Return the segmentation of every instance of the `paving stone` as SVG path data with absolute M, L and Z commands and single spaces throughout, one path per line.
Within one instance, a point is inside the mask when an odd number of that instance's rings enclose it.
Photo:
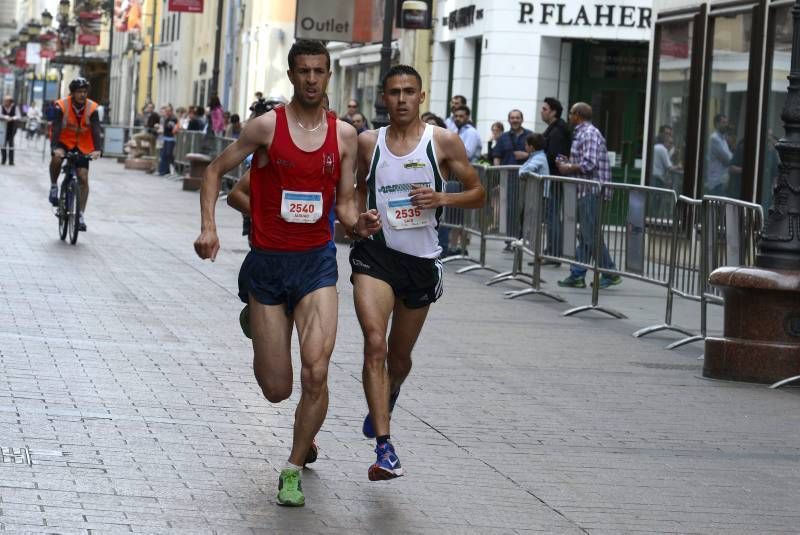
M 558 290 L 570 302 L 561 304 L 534 297 L 505 301 L 501 292 L 521 284 L 484 285 L 488 272 L 453 273 L 460 263 L 447 264 L 444 297 L 433 307 L 414 352 L 415 364 L 394 411 L 392 436 L 409 475 L 388 483 L 367 482 L 366 469 L 374 459 L 373 445 L 359 433 L 366 409 L 361 382 L 362 339 L 353 309 L 346 248 L 339 247 L 339 330 L 329 375 L 331 397 L 328 417 L 319 435 L 320 459 L 303 475 L 308 505 L 298 511 L 274 505 L 278 472 L 288 456 L 299 383 L 286 403 L 266 403 L 252 376 L 252 349 L 238 326 L 237 271 L 246 251 L 240 216 L 220 203 L 217 214 L 222 248 L 216 262 L 200 262 L 191 248 L 198 231 L 198 196 L 168 181 L 103 160 L 92 164 L 92 192 L 86 217 L 89 228 L 74 247 L 57 240 L 57 224 L 47 204 L 46 165 L 21 153 L 21 166 L 0 168 L 4 230 L 0 235 L 0 447 L 30 448 L 32 466 L 0 464 L 0 530 L 11 533 L 462 533 L 466 534 L 583 533 L 795 533 L 800 522 L 796 497 L 800 494 L 797 389 L 771 391 L 762 386 L 702 380 L 698 346 L 663 350 L 676 337 L 666 333 L 636 340 L 629 333 L 663 319 L 663 290 L 631 280 L 601 293 L 601 302 L 628 313 L 630 319 L 614 320 L 595 313 L 566 318 L 560 312 L 589 300 L 588 290 Z M 698 305 L 678 299 L 674 314 L 679 324 L 697 328 Z M 499 242 L 488 243 L 489 262 L 503 270 L 512 263 Z M 711 333 L 720 332 L 722 309 L 709 308 Z M 549 284 L 566 275 L 565 267 L 542 269 Z M 292 342 L 297 370 L 297 337 Z

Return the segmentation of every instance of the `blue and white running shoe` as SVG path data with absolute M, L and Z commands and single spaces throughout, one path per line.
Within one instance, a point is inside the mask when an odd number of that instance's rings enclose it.
M 362 430 L 365 437 L 370 438 L 376 438 L 376 434 L 369 412 L 365 418 L 363 423 Z M 400 390 L 392 394 L 391 393 L 389 407 L 390 417 L 399 396 Z
M 385 443 L 377 446 L 375 449 L 377 456 L 376 462 L 370 466 L 368 473 L 368 477 L 370 481 L 377 481 L 393 479 L 404 475 L 399 459 L 395 453 L 393 446 L 389 441 Z

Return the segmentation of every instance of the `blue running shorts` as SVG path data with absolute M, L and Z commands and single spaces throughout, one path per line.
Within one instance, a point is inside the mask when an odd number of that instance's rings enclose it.
M 260 303 L 266 305 L 274 305 L 285 304 L 287 315 L 292 313 L 298 302 L 308 294 L 320 288 L 336 285 L 338 278 L 338 269 L 335 249 L 326 245 L 315 249 L 299 252 L 268 251 L 259 249 L 251 249 L 242 264 L 238 278 L 239 296 L 243 302 L 248 303 L 250 294 Z

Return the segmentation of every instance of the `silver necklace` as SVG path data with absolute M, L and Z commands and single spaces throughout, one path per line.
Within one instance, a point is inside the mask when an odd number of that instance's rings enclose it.
M 303 125 L 299 120 L 299 115 L 295 110 L 294 112 L 296 116 L 296 124 L 302 129 L 308 132 L 314 132 L 320 129 L 325 122 L 325 113 L 323 109 L 323 115 L 322 119 L 316 127 L 312 128 L 308 128 Z

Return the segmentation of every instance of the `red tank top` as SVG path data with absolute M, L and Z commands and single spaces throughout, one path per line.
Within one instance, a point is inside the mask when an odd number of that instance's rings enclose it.
M 332 239 L 329 218 L 335 196 L 335 189 L 340 177 L 340 160 L 335 117 L 327 112 L 327 134 L 322 146 L 317 150 L 309 152 L 300 149 L 292 141 L 288 126 L 285 107 L 279 107 L 274 110 L 276 114 L 275 132 L 268 153 L 268 163 L 260 169 L 257 165 L 258 157 L 254 156 L 251 170 L 250 201 L 252 225 L 251 240 L 255 248 L 280 251 L 303 251 L 323 246 Z M 284 191 L 322 194 L 322 215 L 313 223 L 287 222 L 281 215 L 282 196 Z

